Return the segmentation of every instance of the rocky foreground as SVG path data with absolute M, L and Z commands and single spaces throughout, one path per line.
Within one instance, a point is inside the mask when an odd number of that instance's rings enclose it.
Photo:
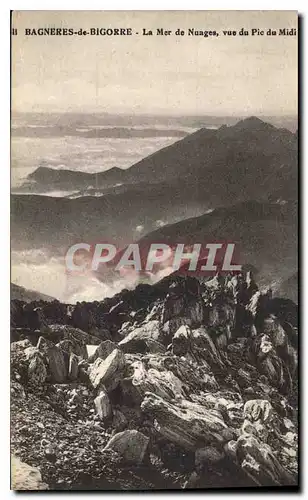
M 133 291 L 125 290 L 111 299 L 99 302 L 69 306 L 58 303 L 12 301 L 11 388 L 11 406 L 12 488 L 19 489 L 81 490 L 124 490 L 280 486 L 297 486 L 297 307 L 291 300 L 272 298 L 270 291 L 261 293 L 251 276 L 218 276 L 203 284 L 191 277 L 168 277 L 153 286 L 141 285 Z

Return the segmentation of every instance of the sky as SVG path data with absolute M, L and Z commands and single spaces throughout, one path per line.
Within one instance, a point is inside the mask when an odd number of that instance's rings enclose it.
M 297 28 L 297 13 L 290 11 L 129 11 L 125 12 L 99 11 L 13 11 L 12 26 L 18 30 L 18 34 L 12 37 L 12 110 L 22 112 L 91 112 L 164 114 L 265 115 L 284 115 L 297 114 L 297 36 L 223 36 L 223 30 L 262 29 Z M 132 28 L 134 34 L 130 36 L 26 36 L 23 30 L 52 27 L 81 29 L 100 28 Z M 188 28 L 219 31 L 219 37 L 187 36 Z M 171 36 L 155 36 L 157 27 L 173 31 Z M 143 28 L 154 31 L 154 36 L 142 36 Z M 174 32 L 179 28 L 185 31 L 185 36 L 175 36 Z

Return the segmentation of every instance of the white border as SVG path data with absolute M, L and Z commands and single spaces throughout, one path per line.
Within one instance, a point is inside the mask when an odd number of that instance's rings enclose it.
M 1 111 L 1 154 L 0 181 L 1 261 L 2 265 L 0 283 L 1 331 L 0 386 L 2 390 L 0 415 L 1 419 L 0 473 L 0 491 L 5 498 L 10 497 L 15 494 L 9 491 L 9 370 L 9 217 L 10 161 L 10 131 L 9 127 L 10 105 L 10 84 L 8 75 L 10 70 L 10 43 L 9 10 L 297 10 L 306 17 L 307 9 L 307 2 L 303 0 L 294 2 L 284 1 L 271 2 L 262 0 L 255 2 L 216 0 L 207 2 L 194 0 L 184 1 L 150 0 L 146 3 L 141 1 L 133 0 L 128 3 L 123 0 L 104 1 L 100 0 L 89 0 L 85 2 L 61 0 L 45 0 L 44 3 L 38 0 L 27 1 L 19 0 L 8 2 L 2 0 L 0 8 L 1 14 L 0 18 L 1 54 L 2 59 L 1 70 L 1 84 L 2 88 L 0 94 L 2 102 Z M 305 322 L 302 318 L 302 359 L 301 387 L 302 391 L 302 411 L 301 420 L 303 428 L 301 443 L 303 448 L 308 446 L 308 437 L 304 427 L 305 405 L 308 395 L 304 386 L 307 343 L 305 339 Z M 303 209 L 302 214 L 304 235 L 302 243 L 303 259 L 306 255 L 306 251 L 308 247 L 306 225 L 308 219 L 307 206 L 304 195 L 308 190 L 304 189 L 303 194 Z M 303 173 L 308 168 L 304 159 L 304 146 L 307 142 L 307 130 L 304 131 L 304 103 L 303 98 L 301 102 L 302 129 L 303 135 L 301 156 Z M 304 54 L 304 68 L 303 81 L 306 81 L 307 59 L 307 45 L 306 26 L 304 26 L 304 46 L 301 50 Z M 302 479 L 305 486 L 306 461 L 302 450 Z M 302 278 L 302 284 L 307 282 L 307 268 L 301 268 Z M 306 295 L 303 299 L 302 309 L 304 314 L 308 309 L 308 299 Z M 79 494 L 71 494 L 70 498 L 86 498 L 89 493 Z M 220 498 L 225 494 L 206 493 L 207 497 Z M 304 187 L 307 188 L 308 176 L 304 174 L 303 177 Z M 262 493 L 264 499 L 273 495 Z M 104 493 L 105 498 L 111 494 Z M 306 18 L 303 25 L 307 24 Z M 304 86 L 302 81 L 302 91 Z

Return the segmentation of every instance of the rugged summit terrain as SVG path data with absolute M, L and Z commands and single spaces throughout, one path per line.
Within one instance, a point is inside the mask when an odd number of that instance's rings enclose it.
M 217 276 L 203 283 L 192 277 L 169 276 L 155 285 L 140 285 L 133 291 L 125 290 L 104 302 L 78 303 L 74 306 L 42 301 L 27 303 L 12 299 L 11 389 L 12 399 L 12 449 L 17 477 L 13 478 L 19 489 L 29 489 L 29 483 L 18 476 L 18 470 L 27 471 L 29 467 L 37 481 L 36 489 L 109 489 L 126 490 L 272 486 L 297 486 L 297 306 L 290 300 L 272 297 L 271 290 L 261 293 L 249 272 L 244 275 Z

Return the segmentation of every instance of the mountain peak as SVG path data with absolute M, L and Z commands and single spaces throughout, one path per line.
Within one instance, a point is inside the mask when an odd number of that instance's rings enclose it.
M 234 128 L 240 129 L 253 130 L 265 130 L 274 129 L 273 125 L 270 124 L 265 122 L 259 118 L 255 116 L 252 116 L 239 121 L 234 127 Z

